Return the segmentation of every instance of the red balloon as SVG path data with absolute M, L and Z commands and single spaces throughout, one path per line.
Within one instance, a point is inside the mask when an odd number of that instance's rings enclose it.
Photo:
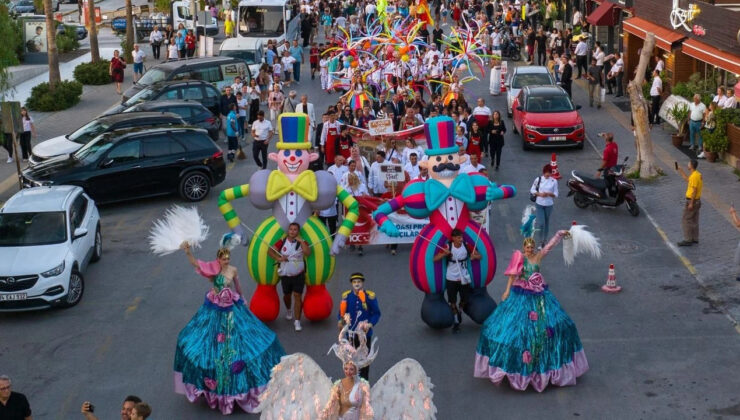
M 306 318 L 312 321 L 320 321 L 328 318 L 331 314 L 333 303 L 332 299 L 325 286 L 323 285 L 307 286 L 307 289 L 303 304 L 303 312 Z
M 276 287 L 272 285 L 260 285 L 258 284 L 255 292 L 250 302 L 250 309 L 255 316 L 263 322 L 272 322 L 278 317 L 280 309 L 280 302 L 276 291 Z

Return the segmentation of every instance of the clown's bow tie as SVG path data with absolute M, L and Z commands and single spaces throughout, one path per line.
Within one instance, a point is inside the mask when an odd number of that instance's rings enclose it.
M 424 189 L 426 206 L 430 209 L 437 209 L 447 198 L 451 196 L 470 205 L 476 201 L 474 185 L 470 177 L 465 174 L 459 174 L 448 188 L 439 181 L 432 179 L 425 181 Z
M 266 197 L 268 201 L 273 201 L 278 199 L 289 192 L 293 191 L 308 201 L 315 201 L 318 196 L 318 186 L 315 174 L 313 171 L 308 170 L 301 172 L 293 182 L 283 173 L 276 169 L 270 173 L 267 183 L 266 190 Z

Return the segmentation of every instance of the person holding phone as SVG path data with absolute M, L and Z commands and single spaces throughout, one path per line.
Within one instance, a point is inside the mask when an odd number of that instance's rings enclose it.
M 687 175 L 684 170 L 676 165 L 677 170 L 684 180 L 688 182 L 687 189 L 685 195 L 685 204 L 682 219 L 682 227 L 685 239 L 677 243 L 678 246 L 691 246 L 698 243 L 699 227 L 699 212 L 701 205 L 700 199 L 702 194 L 703 182 L 701 173 L 697 171 L 698 163 L 697 159 L 691 159 L 688 164 L 689 174 Z
M 121 420 L 132 420 L 131 414 L 133 410 L 136 405 L 142 402 L 140 398 L 134 395 L 128 395 L 124 400 L 120 412 L 120 416 Z M 82 405 L 81 412 L 84 416 L 86 420 L 98 420 L 98 417 L 94 413 L 95 408 L 93 404 L 86 400 Z

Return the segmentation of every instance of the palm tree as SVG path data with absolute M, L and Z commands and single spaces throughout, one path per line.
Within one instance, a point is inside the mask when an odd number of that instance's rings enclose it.
M 131 51 L 133 51 L 134 37 L 134 30 L 132 10 L 132 0 L 126 0 L 125 4 L 126 10 L 126 41 L 124 51 L 124 60 L 128 63 L 132 62 Z
M 46 30 L 48 50 L 47 48 L 49 71 L 49 87 L 50 91 L 54 90 L 56 86 L 61 80 L 58 56 L 55 37 L 56 37 L 55 23 L 53 17 L 53 12 L 51 0 L 43 0 L 46 22 L 47 32 Z
M 91 52 L 91 62 L 95 63 L 100 60 L 100 55 L 98 43 L 96 23 L 95 16 L 95 0 L 88 0 L 88 8 L 89 30 L 89 37 Z

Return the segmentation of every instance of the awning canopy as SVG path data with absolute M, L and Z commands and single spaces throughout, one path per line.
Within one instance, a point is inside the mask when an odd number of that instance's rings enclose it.
M 587 16 L 586 21 L 590 24 L 596 26 L 614 26 L 616 22 L 615 16 L 614 9 L 619 7 L 613 3 L 608 1 L 604 1 L 590 14 Z
M 683 42 L 682 47 L 683 53 L 694 58 L 735 74 L 740 74 L 740 57 L 722 51 L 699 41 L 693 39 L 689 39 Z
M 623 29 L 628 32 L 644 40 L 650 32 L 654 33 L 656 42 L 656 46 L 663 50 L 671 52 L 673 44 L 687 37 L 684 35 L 665 28 L 638 17 L 633 17 L 624 21 L 623 22 Z

